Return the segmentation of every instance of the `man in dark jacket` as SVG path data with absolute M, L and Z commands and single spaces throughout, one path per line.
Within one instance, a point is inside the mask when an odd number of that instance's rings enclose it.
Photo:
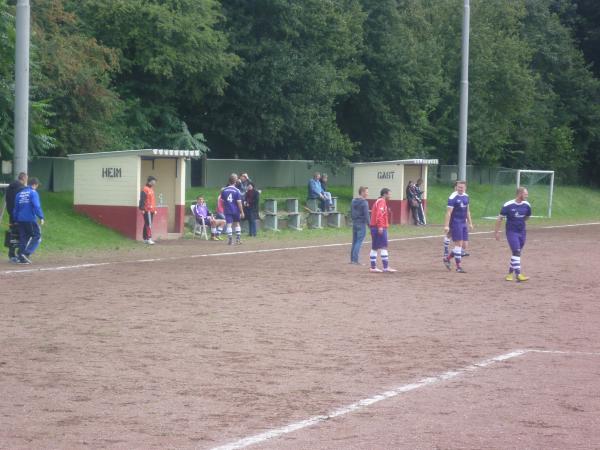
M 23 172 L 18 174 L 17 179 L 10 183 L 6 192 L 6 210 L 8 211 L 9 219 L 9 229 L 5 238 L 5 244 L 8 248 L 8 256 L 10 261 L 16 263 L 18 259 L 16 254 L 19 244 L 19 233 L 17 225 L 13 215 L 13 211 L 15 203 L 15 198 L 18 192 L 26 186 L 28 178 L 27 174 Z
M 365 238 L 367 226 L 370 222 L 369 206 L 366 199 L 368 196 L 368 187 L 360 186 L 358 192 L 358 197 L 353 199 L 351 203 L 351 214 L 353 226 L 353 237 L 351 251 L 351 264 L 361 265 L 360 264 L 358 259 L 359 257 L 360 248 Z

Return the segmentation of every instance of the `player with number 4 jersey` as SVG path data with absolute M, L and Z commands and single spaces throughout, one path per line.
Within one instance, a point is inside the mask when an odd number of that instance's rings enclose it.
M 235 185 L 238 179 L 237 174 L 234 173 L 229 176 L 229 184 L 221 193 L 220 197 L 222 200 L 226 222 L 226 230 L 228 237 L 228 246 L 233 244 L 233 228 L 235 229 L 236 237 L 236 244 L 241 244 L 241 227 L 240 222 L 244 217 L 242 201 L 242 195 Z

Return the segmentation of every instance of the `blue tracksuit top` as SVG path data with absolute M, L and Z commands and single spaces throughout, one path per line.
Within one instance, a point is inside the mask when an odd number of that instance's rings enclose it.
M 18 192 L 15 198 L 15 205 L 13 211 L 13 217 L 16 222 L 36 222 L 37 218 L 44 219 L 44 217 L 40 202 L 39 195 L 35 190 L 28 186 Z

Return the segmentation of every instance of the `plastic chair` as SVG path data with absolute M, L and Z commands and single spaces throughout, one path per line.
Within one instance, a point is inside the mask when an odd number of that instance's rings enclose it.
M 193 228 L 192 239 L 193 237 L 193 240 L 198 233 L 202 239 L 203 236 L 205 240 L 208 240 L 207 225 L 203 223 L 198 223 L 195 212 L 196 210 L 196 206 L 194 203 L 191 207 L 192 216 L 193 224 Z

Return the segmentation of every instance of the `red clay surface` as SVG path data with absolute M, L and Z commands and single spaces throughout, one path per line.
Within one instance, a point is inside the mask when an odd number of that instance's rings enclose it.
M 143 254 L 164 261 L 133 262 L 140 254 L 95 257 L 115 264 L 86 268 L 15 273 L 15 266 L 0 262 L 0 449 L 105 448 L 117 449 L 210 448 L 319 415 L 396 387 L 518 349 L 530 348 L 564 351 L 568 354 L 530 353 L 393 397 L 349 414 L 258 444 L 251 448 L 423 448 L 600 448 L 600 225 L 556 229 L 531 229 L 523 257 L 523 269 L 532 279 L 523 285 L 502 280 L 511 255 L 504 241 L 497 243 L 490 234 L 472 235 L 471 256 L 465 259 L 466 275 L 446 271 L 441 262 L 441 238 L 391 242 L 389 255 L 398 274 L 369 274 L 365 268 L 348 265 L 349 246 L 235 255 L 190 257 L 211 252 L 246 251 L 266 246 L 250 242 L 232 249 L 223 244 L 196 240 L 158 245 Z M 366 262 L 369 250 L 364 246 L 360 257 Z M 59 262 L 37 265 L 52 269 Z M 280 240 L 269 247 L 285 247 Z

